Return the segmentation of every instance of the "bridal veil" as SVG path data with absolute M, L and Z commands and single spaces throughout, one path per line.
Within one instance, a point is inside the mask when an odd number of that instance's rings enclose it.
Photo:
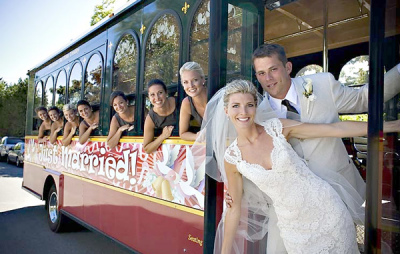
M 277 219 L 270 198 L 260 190 L 255 184 L 243 177 L 243 193 L 241 205 L 241 217 L 232 251 L 235 253 L 245 253 L 250 250 L 250 253 L 286 253 L 285 249 L 279 234 L 279 230 L 276 224 Z M 225 114 L 223 97 L 225 93 L 225 88 L 222 88 L 215 94 L 207 104 L 200 134 L 192 147 L 194 150 L 198 145 L 203 147 L 206 143 L 206 173 L 218 181 L 223 182 L 229 188 L 224 168 L 224 157 L 227 147 L 237 138 L 237 134 L 233 125 Z M 362 200 L 358 194 L 341 175 L 334 172 L 327 172 L 322 169 L 317 174 L 332 185 L 338 192 L 342 199 L 346 204 L 354 220 L 358 223 L 363 223 L 363 209 L 360 203 Z M 263 100 L 262 96 L 258 94 L 258 104 L 256 115 L 255 122 L 260 123 L 269 119 L 278 117 L 269 104 L 267 99 Z M 219 253 L 219 249 L 222 245 L 223 227 L 225 212 L 224 212 L 217 231 L 214 253 Z M 297 113 L 296 116 L 288 118 L 299 120 Z

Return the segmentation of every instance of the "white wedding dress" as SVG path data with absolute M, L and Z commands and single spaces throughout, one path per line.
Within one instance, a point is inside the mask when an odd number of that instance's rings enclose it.
M 308 254 L 325 253 L 333 254 L 359 253 L 356 240 L 355 227 L 352 218 L 345 205 L 332 187 L 326 182 L 314 174 L 292 148 L 285 138 L 282 133 L 282 125 L 279 119 L 275 118 L 262 123 L 266 132 L 272 137 L 274 147 L 271 153 L 272 169 L 268 170 L 257 164 L 251 164 L 242 159 L 236 140 L 229 146 L 225 154 L 225 159 L 230 163 L 236 165 L 239 172 L 245 177 L 251 181 L 263 192 L 270 197 L 277 216 L 277 226 L 280 232 L 280 236 L 286 249 L 287 253 L 304 253 Z

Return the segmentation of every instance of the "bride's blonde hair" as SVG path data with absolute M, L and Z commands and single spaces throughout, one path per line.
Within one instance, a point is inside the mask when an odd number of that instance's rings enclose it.
M 256 88 L 251 82 L 246 80 L 238 79 L 239 80 L 234 80 L 227 84 L 225 88 L 224 98 L 223 96 L 224 108 L 228 105 L 229 100 L 229 96 L 232 94 L 239 93 L 244 93 L 242 94 L 248 93 L 252 95 L 254 99 L 256 107 L 258 104 L 257 90 Z

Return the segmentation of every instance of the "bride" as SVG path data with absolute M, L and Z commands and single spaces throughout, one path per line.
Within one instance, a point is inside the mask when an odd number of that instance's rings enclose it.
M 291 138 L 344 137 L 365 135 L 367 131 L 367 123 L 359 122 L 341 122 L 330 124 L 314 124 L 302 123 L 292 120 L 275 118 L 273 112 L 263 113 L 257 111 L 258 93 L 253 84 L 245 80 L 234 80 L 216 94 L 207 106 L 211 110 L 206 110 L 204 127 L 206 131 L 207 141 L 212 140 L 213 153 L 218 163 L 218 169 L 223 181 L 227 184 L 233 200 L 232 207 L 225 210 L 217 232 L 214 253 L 244 253 L 244 249 L 261 248 L 260 241 L 267 241 L 267 253 L 359 253 L 356 240 L 356 235 L 353 220 L 346 206 L 330 184 L 318 177 L 307 167 L 306 162 L 299 157 L 287 141 Z M 399 121 L 385 123 L 385 132 L 398 131 Z M 277 227 L 267 226 L 270 220 L 276 220 Z M 215 176 L 215 172 L 208 172 L 211 176 Z

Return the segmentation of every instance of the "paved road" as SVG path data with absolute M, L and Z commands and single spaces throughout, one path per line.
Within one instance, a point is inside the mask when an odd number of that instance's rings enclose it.
M 25 191 L 21 189 L 22 179 L 22 169 L 0 161 L 0 254 L 44 254 L 48 253 L 55 254 L 107 253 L 121 254 L 130 252 L 106 237 L 97 233 L 78 227 L 75 231 L 57 234 L 53 233 L 49 228 L 47 224 L 46 211 L 44 207 L 44 203 Z
M 22 183 L 22 178 L 23 170 L 13 165 L 8 164 L 0 161 L 0 213 L 3 212 L 25 207 L 30 206 L 35 206 L 44 205 L 44 201 L 42 201 L 36 198 L 29 193 L 21 189 Z

